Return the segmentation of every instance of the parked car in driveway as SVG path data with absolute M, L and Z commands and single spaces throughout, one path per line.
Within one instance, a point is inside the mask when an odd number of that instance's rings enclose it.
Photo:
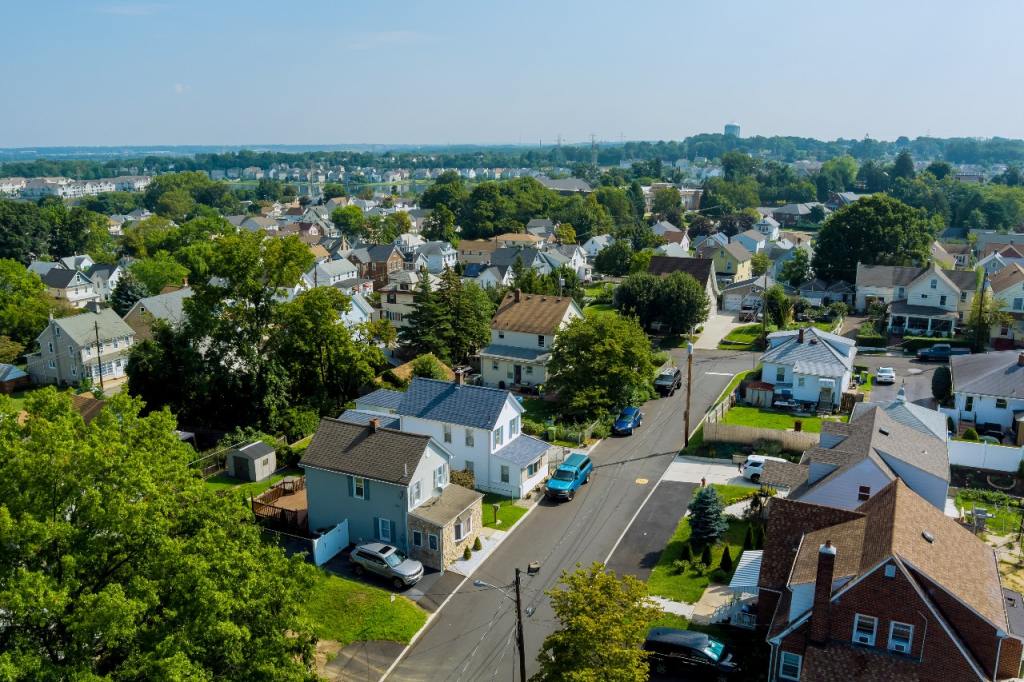
M 741 671 L 734 659 L 733 653 L 726 644 L 701 632 L 659 627 L 649 631 L 643 647 L 647 651 L 650 668 L 655 672 L 661 674 L 671 673 L 686 676 L 679 679 L 705 678 L 710 679 L 737 676 Z
M 394 587 L 400 590 L 415 584 L 423 577 L 424 569 L 421 562 L 408 558 L 404 553 L 392 546 L 382 543 L 371 542 L 359 545 L 353 549 L 350 558 L 355 574 L 361 577 L 367 572 L 374 573 L 390 580 Z
M 935 344 L 930 347 L 920 349 L 916 355 L 917 359 L 925 361 L 946 361 L 953 355 L 964 355 L 972 353 L 969 348 L 959 347 L 954 347 L 949 344 Z
M 545 493 L 548 498 L 556 500 L 573 500 L 575 494 L 581 485 L 589 483 L 593 468 L 592 461 L 585 455 L 581 453 L 572 453 L 556 469 L 546 484 Z
M 612 429 L 613 434 L 618 435 L 632 435 L 633 431 L 642 424 L 643 416 L 642 412 L 636 407 L 630 406 L 622 409 L 619 415 L 613 424 Z
M 748 456 L 747 460 L 741 465 L 741 473 L 743 477 L 755 483 L 759 481 L 764 471 L 765 462 L 769 461 L 786 462 L 787 460 L 777 457 L 753 454 Z
M 657 392 L 661 395 L 666 397 L 673 395 L 675 391 L 681 387 L 682 376 L 681 371 L 678 367 L 673 367 L 662 370 L 655 380 L 654 385 Z
M 893 367 L 879 367 L 876 373 L 875 380 L 875 384 L 894 384 L 896 380 L 896 373 Z

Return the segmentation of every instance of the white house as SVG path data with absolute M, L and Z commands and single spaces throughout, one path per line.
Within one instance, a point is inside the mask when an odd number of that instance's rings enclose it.
M 405 393 L 383 389 L 375 391 L 356 400 L 356 410 L 363 412 L 398 418 L 400 431 L 428 435 L 452 454 L 451 468 L 471 471 L 474 475 L 476 489 L 519 498 L 539 486 L 547 475 L 550 444 L 522 433 L 522 407 L 510 392 L 491 388 L 460 384 L 462 374 L 455 383 L 415 377 Z
M 572 298 L 522 293 L 517 289 L 505 295 L 492 318 L 491 329 L 491 343 L 480 352 L 481 373 L 484 385 L 502 388 L 509 386 L 536 386 L 547 381 L 546 368 L 556 336 L 559 330 L 574 319 L 582 316 L 582 311 Z
M 583 248 L 588 258 L 592 260 L 605 248 L 614 243 L 614 236 L 607 234 L 603 235 L 596 235 L 591 237 L 583 244 Z
M 838 409 L 843 392 L 850 383 L 856 348 L 854 340 L 824 332 L 812 326 L 796 330 L 776 332 L 768 335 L 768 349 L 762 356 L 763 366 L 761 380 L 765 383 L 772 385 L 775 397 L 812 405 L 817 409 L 832 411 Z
M 312 286 L 333 286 L 341 282 L 353 279 L 358 277 L 358 268 L 344 257 L 339 259 L 316 263 L 306 274 L 306 278 Z
M 739 243 L 745 247 L 751 254 L 755 254 L 766 249 L 769 241 L 767 237 L 759 231 L 755 229 L 751 229 L 731 237 L 731 241 Z
M 1005 432 L 1014 432 L 1019 438 L 1021 426 L 1015 419 L 1024 412 L 1024 353 L 1016 350 L 1010 350 L 950 357 L 950 367 L 953 383 L 954 413 L 958 428 L 963 425 L 972 426 L 987 424 L 997 424 Z
M 990 330 L 991 341 L 994 348 L 1002 350 L 1014 347 L 1024 340 L 1024 267 L 1014 262 L 988 279 L 994 300 L 1000 305 L 1000 310 L 1009 315 L 1009 319 L 997 321 Z
M 755 224 L 753 229 L 759 232 L 770 242 L 777 241 L 780 237 L 780 224 L 769 215 L 765 215 Z
M 448 268 L 454 268 L 457 258 L 457 252 L 447 241 L 431 241 L 424 244 L 416 250 L 417 255 L 424 258 L 427 270 L 431 273 L 437 274 L 441 273 Z
M 657 255 L 679 258 L 685 258 L 690 257 L 689 251 L 680 244 L 674 242 L 670 242 L 655 248 L 654 253 Z
M 356 293 L 350 296 L 351 309 L 339 315 L 342 321 L 348 328 L 353 328 L 372 320 L 375 312 L 373 308 L 365 298 L 360 293 Z
M 949 335 L 971 306 L 977 285 L 975 272 L 942 269 L 933 263 L 926 267 L 869 265 L 858 264 L 856 279 L 856 309 L 864 311 L 873 303 L 889 304 L 889 330 L 895 334 Z
M 108 300 L 116 287 L 123 273 L 121 266 L 117 264 L 95 264 L 87 270 L 86 274 L 92 283 L 101 300 L 105 301 Z
M 888 404 L 857 403 L 848 423 L 824 422 L 818 446 L 804 452 L 799 463 L 769 462 L 759 482 L 788 490 L 787 499 L 853 511 L 897 478 L 939 510 L 944 509 L 949 485 L 948 439 L 945 416 L 940 412 L 907 402 L 902 397 Z

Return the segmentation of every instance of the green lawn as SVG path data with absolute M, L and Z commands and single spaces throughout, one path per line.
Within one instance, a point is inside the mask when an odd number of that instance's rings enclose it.
M 482 504 L 482 517 L 485 526 L 501 530 L 507 530 L 513 527 L 526 512 L 525 508 L 514 504 L 514 500 L 488 492 L 484 497 Z M 500 504 L 496 524 L 492 504 Z
M 426 621 L 426 613 L 407 598 L 400 596 L 391 601 L 392 593 L 380 588 L 324 572 L 318 570 L 318 578 L 302 606 L 302 610 L 313 626 L 313 631 L 318 638 L 337 641 L 343 646 L 359 641 L 381 640 L 408 643 Z
M 739 385 L 743 381 L 748 378 L 756 378 L 760 375 L 761 371 L 760 367 L 736 374 L 722 393 L 719 398 L 714 404 L 717 405 L 726 399 Z
M 612 283 L 601 283 L 595 284 L 583 288 L 584 296 L 592 298 L 597 296 L 603 292 L 606 285 L 610 284 Z M 614 288 L 614 285 L 611 286 Z
M 583 308 L 583 313 L 589 316 L 612 315 L 616 315 L 617 313 L 613 305 L 609 304 L 592 304 Z
M 250 483 L 243 482 L 224 473 L 219 474 L 205 480 L 206 486 L 215 491 L 224 491 L 231 490 L 244 497 L 256 496 L 262 493 L 287 476 L 300 476 L 304 473 L 299 469 L 287 469 L 269 477 L 263 481 Z
M 735 406 L 726 413 L 723 423 L 727 424 L 758 428 L 765 428 L 781 430 L 792 430 L 797 419 L 801 420 L 803 432 L 820 433 L 822 422 L 826 420 L 833 421 L 847 421 L 845 416 L 818 418 L 820 417 L 795 417 L 787 413 L 773 411 L 763 408 L 740 406 Z
M 752 350 L 754 344 L 760 337 L 762 330 L 762 324 L 756 323 L 735 328 L 726 335 L 719 344 L 719 349 L 728 350 Z
M 525 411 L 524 418 L 534 422 L 546 423 L 549 418 L 558 418 L 556 403 L 539 398 L 524 398 L 522 402 Z
M 650 625 L 651 628 L 660 627 L 665 627 L 683 630 L 689 629 L 690 623 L 684 616 L 665 612 Z
M 651 594 L 682 602 L 693 603 L 697 602 L 710 582 L 709 576 L 713 569 L 717 567 L 727 543 L 735 566 L 740 556 L 748 525 L 747 521 L 729 518 L 729 527 L 724 538 L 725 544 L 720 543 L 712 548 L 712 567 L 702 575 L 689 570 L 682 573 L 675 573 L 672 566 L 673 562 L 682 556 L 683 546 L 690 541 L 690 528 L 688 518 L 682 518 L 679 523 L 675 532 L 663 551 L 648 580 L 648 587 Z M 715 484 L 727 505 L 754 492 L 753 488 Z M 695 557 L 699 557 L 702 548 L 692 548 Z
M 983 508 L 990 514 L 994 514 L 995 518 L 986 519 L 986 527 L 989 532 L 993 532 L 997 534 L 1016 533 L 1021 528 L 1021 518 L 1024 511 L 1021 507 L 992 503 L 979 499 L 969 499 L 971 494 L 966 491 L 959 491 L 955 500 L 958 507 L 967 513 L 974 508 Z

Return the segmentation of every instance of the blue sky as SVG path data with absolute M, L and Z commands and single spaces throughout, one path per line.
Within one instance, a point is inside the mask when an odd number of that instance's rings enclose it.
M 0 146 L 160 144 L 468 143 L 582 141 L 594 133 L 601 139 L 678 139 L 693 133 L 717 131 L 730 119 L 742 123 L 744 133 L 892 139 L 900 135 L 1024 137 L 1024 96 L 1019 67 L 1019 31 L 1024 22 L 1024 4 L 1015 0 L 975 2 L 837 2 L 668 0 L 664 2 L 443 0 L 418 2 L 167 0 L 163 2 L 57 0 L 5 4 L 0 59 L 5 66 L 0 105 Z

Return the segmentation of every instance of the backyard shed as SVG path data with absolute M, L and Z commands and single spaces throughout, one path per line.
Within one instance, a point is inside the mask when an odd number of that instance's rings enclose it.
M 264 442 L 257 440 L 229 450 L 226 455 L 225 465 L 228 475 L 246 481 L 261 481 L 271 476 L 277 467 L 275 449 Z
M 750 381 L 745 386 L 744 400 L 751 405 L 762 407 L 771 407 L 774 396 L 774 387 L 772 384 L 760 381 Z
M 11 364 L 4 364 L 0 363 L 0 393 L 5 393 L 10 394 L 17 390 L 27 387 L 30 383 L 30 377 L 26 372 Z

